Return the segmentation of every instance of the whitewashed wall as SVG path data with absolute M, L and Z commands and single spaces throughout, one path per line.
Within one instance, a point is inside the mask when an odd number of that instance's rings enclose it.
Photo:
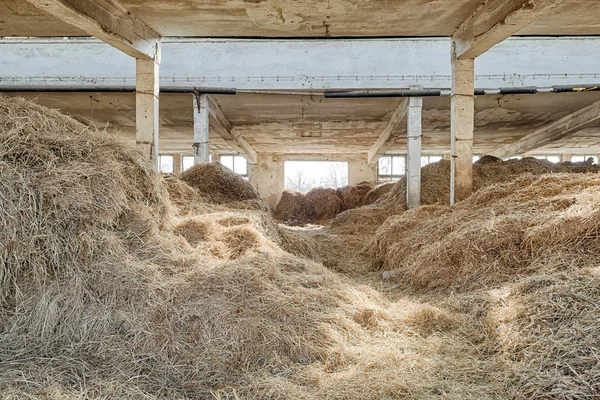
M 215 39 L 164 39 L 161 73 L 161 85 L 188 88 L 194 86 L 221 87 L 256 90 L 351 89 L 393 89 L 419 85 L 429 88 L 450 88 L 450 41 L 446 38 L 432 39 L 321 40 L 237 40 Z M 0 41 L 0 86 L 18 85 L 101 86 L 133 86 L 135 82 L 134 60 L 115 49 L 94 39 L 21 39 L 7 38 Z M 491 88 L 521 86 L 547 86 L 567 84 L 592 84 L 600 82 L 600 73 L 597 56 L 600 52 L 600 38 L 512 38 L 495 47 L 476 61 L 476 88 Z

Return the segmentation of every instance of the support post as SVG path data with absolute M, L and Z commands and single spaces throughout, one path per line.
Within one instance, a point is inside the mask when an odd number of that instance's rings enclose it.
M 209 126 L 210 128 L 209 116 L 210 112 L 209 107 L 208 98 L 206 94 L 200 94 L 198 95 L 193 95 L 193 104 L 194 108 L 193 112 L 194 117 L 193 121 L 194 137 L 194 164 L 209 162 Z
M 154 59 L 136 59 L 136 144 L 142 153 L 151 159 L 158 170 L 159 121 L 159 78 L 160 56 L 161 49 L 159 41 L 154 47 Z
M 180 153 L 176 153 L 174 154 L 173 155 L 173 173 L 176 174 L 182 172 L 182 156 Z
M 422 118 L 422 111 L 423 99 L 418 97 L 411 97 L 409 101 L 407 123 L 407 167 L 406 171 L 407 177 L 406 193 L 407 199 L 407 208 L 412 209 L 420 206 L 421 183 L 421 158 Z M 421 87 L 411 87 L 411 89 L 417 90 Z
M 450 204 L 466 199 L 472 192 L 472 169 L 475 95 L 474 97 L 474 59 L 457 59 L 455 51 L 455 45 L 453 41 L 452 56 L 452 82 L 451 105 L 451 167 Z

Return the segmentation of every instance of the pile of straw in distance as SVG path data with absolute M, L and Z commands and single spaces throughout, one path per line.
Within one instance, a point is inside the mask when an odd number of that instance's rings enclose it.
M 325 224 L 344 211 L 361 207 L 367 204 L 367 200 L 373 203 L 387 191 L 380 187 L 374 188 L 369 182 L 362 182 L 357 185 L 348 185 L 338 189 L 328 188 L 314 188 L 305 194 L 289 190 L 283 191 L 276 207 L 274 215 L 277 220 L 285 222 L 290 225 L 299 224 Z

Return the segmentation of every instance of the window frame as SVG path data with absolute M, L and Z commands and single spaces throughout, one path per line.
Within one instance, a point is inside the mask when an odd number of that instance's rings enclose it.
M 382 181 L 391 182 L 400 180 L 402 176 L 405 176 L 406 172 L 406 156 L 397 154 L 389 154 L 381 157 L 377 160 L 377 180 Z M 381 160 L 389 157 L 390 161 L 390 166 L 391 174 L 382 174 L 381 171 L 381 163 L 380 165 Z M 402 171 L 398 174 L 394 174 L 394 158 L 401 159 L 401 169 Z
M 240 176 L 240 177 L 248 179 L 249 177 L 249 169 L 248 162 L 242 155 L 238 154 L 219 154 L 218 159 L 218 160 L 220 164 L 225 166 L 222 161 L 222 157 L 232 157 L 232 168 L 233 166 L 232 172 L 233 172 Z M 240 158 L 245 164 L 245 169 L 246 173 L 244 174 L 243 174 L 236 172 L 236 159 L 237 159 L 239 163 Z

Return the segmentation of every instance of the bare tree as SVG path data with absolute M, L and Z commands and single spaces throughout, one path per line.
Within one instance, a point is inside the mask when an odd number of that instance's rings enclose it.
M 326 187 L 331 187 L 336 188 L 341 187 L 347 185 L 348 179 L 347 165 L 343 163 L 334 162 L 336 163 L 330 163 L 326 176 L 320 182 L 321 186 Z
M 309 180 L 305 175 L 303 169 L 298 169 L 295 175 L 287 178 L 287 187 L 292 190 L 300 192 L 308 192 L 314 185 L 314 181 Z

